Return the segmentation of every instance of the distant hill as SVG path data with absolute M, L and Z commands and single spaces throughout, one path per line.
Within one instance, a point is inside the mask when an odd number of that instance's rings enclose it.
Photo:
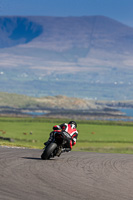
M 52 97 L 50 96 L 38 98 L 33 97 L 29 97 L 25 95 L 20 95 L 11 93 L 0 92 L 0 108 L 5 108 L 24 109 L 46 109 L 58 109 L 78 110 L 94 109 L 98 109 L 103 107 L 103 105 L 101 106 L 96 105 L 95 102 L 77 98 L 72 98 L 64 96 L 54 96 Z
M 3 108 L 23 109 L 44 110 L 44 109 L 64 110 L 101 110 L 105 109 L 107 111 L 106 109 L 129 108 L 133 108 L 133 100 L 131 101 L 104 101 L 90 100 L 78 98 L 64 96 L 58 95 L 60 96 L 47 96 L 38 98 L 26 96 L 27 95 L 22 95 L 11 93 L 0 92 L 0 109 Z
M 133 28 L 125 25 L 119 22 L 104 16 L 65 17 L 55 17 L 33 16 L 29 17 L 17 16 L 13 17 L 7 16 L 2 16 L 0 20 L 0 79 L 1 91 L 21 94 L 25 94 L 31 96 L 43 96 L 62 95 L 88 98 L 95 99 L 107 99 L 124 100 L 133 98 L 132 90 L 133 82 L 132 78 L 133 72 L 133 60 L 132 56 L 133 52 Z
M 122 102 L 116 101 L 117 102 L 111 101 L 96 101 L 88 100 L 77 98 L 72 98 L 64 96 L 54 96 L 52 97 L 50 96 L 38 98 L 33 97 L 29 97 L 25 95 L 12 94 L 1 92 L 0 93 L 0 116 L 24 116 L 31 115 L 36 116 L 36 112 L 38 116 L 50 117 L 61 118 L 63 118 L 61 117 L 72 119 L 114 119 L 129 118 L 123 115 L 123 113 L 119 111 L 119 108 L 133 108 L 133 101 L 120 101 Z

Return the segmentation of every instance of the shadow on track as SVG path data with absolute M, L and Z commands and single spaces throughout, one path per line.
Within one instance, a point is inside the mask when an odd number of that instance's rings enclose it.
M 44 160 L 40 158 L 30 157 L 22 157 L 23 159 L 36 160 L 49 161 L 54 161 L 57 160 L 53 158 L 46 160 Z
M 23 157 L 21 158 L 26 159 L 37 160 L 43 160 L 41 158 L 29 157 Z

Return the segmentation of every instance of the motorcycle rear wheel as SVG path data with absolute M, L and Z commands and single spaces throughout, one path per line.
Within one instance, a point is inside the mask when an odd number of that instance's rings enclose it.
M 57 145 L 56 143 L 51 143 L 47 146 L 49 147 L 46 147 L 46 148 L 42 154 L 41 157 L 44 161 L 45 160 L 50 159 L 50 157 L 54 150 L 56 149 Z

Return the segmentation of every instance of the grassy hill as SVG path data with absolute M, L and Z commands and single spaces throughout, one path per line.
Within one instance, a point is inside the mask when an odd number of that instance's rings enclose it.
M 21 95 L 13 93 L 0 92 L 0 107 L 4 107 L 23 108 L 42 108 L 61 109 L 81 110 L 98 109 L 102 109 L 106 107 L 115 108 L 124 107 L 128 107 L 132 108 L 133 106 L 133 102 L 132 100 L 128 101 L 106 101 L 90 100 L 72 97 L 62 96 L 61 95 L 55 96 L 48 96 L 37 98 L 24 95 Z
M 37 115 L 34 113 L 39 113 L 44 117 L 53 118 L 59 118 L 80 119 L 78 120 L 85 119 L 103 119 L 128 118 L 123 113 L 118 110 L 123 107 L 123 108 L 128 107 L 133 108 L 133 101 L 115 101 L 117 102 L 111 101 L 95 101 L 77 98 L 72 97 L 60 96 L 49 96 L 38 98 L 26 96 L 24 95 L 12 94 L 0 92 L 0 116 L 14 116 L 33 115 Z
M 31 104 L 35 102 L 34 99 L 34 98 L 23 95 L 14 94 L 10 93 L 12 94 L 8 93 L 0 92 L 0 107 L 11 107 L 16 108 L 25 107 L 29 104 Z
M 83 99 L 66 97 L 66 96 L 53 96 L 39 98 L 31 97 L 28 96 L 9 93 L 0 92 L 0 106 L 3 107 L 23 108 L 27 109 L 30 108 L 39 109 L 43 108 L 63 109 L 73 109 L 71 110 L 80 109 L 82 110 L 91 108 L 96 108 L 96 104 L 91 101 L 87 101 Z

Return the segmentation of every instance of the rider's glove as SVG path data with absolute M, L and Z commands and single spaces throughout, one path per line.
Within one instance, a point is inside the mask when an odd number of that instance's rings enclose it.
M 61 130 L 61 127 L 59 125 L 55 125 L 53 128 L 53 130 Z

